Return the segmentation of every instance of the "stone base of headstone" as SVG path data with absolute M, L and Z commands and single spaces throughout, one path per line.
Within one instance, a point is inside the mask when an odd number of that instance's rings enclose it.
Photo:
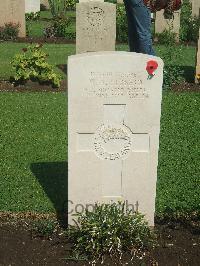
M 4 26 L 6 22 L 7 23 L 11 23 L 10 22 L 14 23 L 18 23 L 20 24 L 19 33 L 19 37 L 24 37 L 26 36 L 25 17 L 25 0 L 6 0 L 4 1 L 0 1 L 0 26 Z
M 126 206 L 129 210 L 142 212 L 152 227 L 154 223 L 154 219 L 156 188 L 159 141 L 163 72 L 163 63 L 160 58 L 137 53 L 121 52 L 97 52 L 70 56 L 68 60 L 68 141 L 68 215 L 68 221 L 71 225 L 74 213 L 93 208 L 96 203 L 109 203 L 121 201 L 125 201 Z M 149 75 L 147 69 L 152 66 L 156 68 L 153 75 Z
M 33 13 L 31 12 L 35 13 L 40 11 L 40 0 L 25 0 L 25 13 Z
M 99 51 L 115 51 L 116 29 L 116 5 L 111 3 L 104 2 L 98 1 L 91 1 L 89 2 L 81 2 L 76 5 L 76 53 L 92 52 Z
M 180 11 L 174 12 L 174 16 L 173 19 L 165 19 L 163 13 L 165 12 L 162 10 L 157 12 L 156 11 L 155 24 L 155 33 L 161 33 L 165 30 L 169 30 L 175 33 L 176 35 L 176 42 L 179 42 L 179 38 L 180 22 Z

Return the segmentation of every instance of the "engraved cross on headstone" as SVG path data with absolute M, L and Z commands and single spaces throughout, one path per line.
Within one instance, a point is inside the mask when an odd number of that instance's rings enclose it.
M 98 127 L 95 132 L 78 132 L 77 137 L 78 148 L 78 152 L 94 152 L 99 159 L 103 169 L 102 176 L 102 200 L 105 202 L 123 200 L 123 195 L 122 191 L 123 183 L 123 163 L 130 154 L 132 152 L 149 152 L 149 135 L 146 133 L 133 133 L 131 129 L 129 129 L 127 125 L 124 124 L 124 120 L 126 111 L 126 104 L 103 104 L 103 124 Z

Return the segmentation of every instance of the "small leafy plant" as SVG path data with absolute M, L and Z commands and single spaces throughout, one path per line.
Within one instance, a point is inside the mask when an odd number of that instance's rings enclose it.
M 93 211 L 86 210 L 85 213 L 81 213 L 77 214 L 77 221 L 75 221 L 76 225 L 69 228 L 68 235 L 73 245 L 73 257 L 79 257 L 86 258 L 93 263 L 95 263 L 100 260 L 104 262 L 105 255 L 115 260 L 116 259 L 121 263 L 124 253 L 129 253 L 132 258 L 144 257 L 146 250 L 154 245 L 155 241 L 155 236 L 148 226 L 147 222 L 144 220 L 144 216 L 138 213 L 134 213 L 125 209 L 125 203 L 120 203 L 104 204 L 96 204 Z
M 183 0 L 182 9 L 181 7 L 180 28 L 180 40 L 184 42 L 196 42 L 198 39 L 198 35 L 200 24 L 200 17 L 194 16 L 192 14 L 192 6 L 191 1 L 187 0 Z
M 165 51 L 161 56 L 164 61 L 165 64 L 164 69 L 164 75 L 163 84 L 164 88 L 169 89 L 171 89 L 172 85 L 174 85 L 184 81 L 184 72 L 182 68 L 178 64 L 182 59 L 182 47 L 180 47 L 176 46 L 175 41 L 175 36 L 173 32 L 171 27 L 169 27 L 169 31 L 163 32 L 162 39 L 165 40 L 164 42 L 167 47 Z
M 76 4 L 78 1 L 76 0 L 66 0 L 66 9 L 69 10 L 75 10 Z
M 24 51 L 20 54 L 16 54 L 14 58 L 11 63 L 13 68 L 15 72 L 14 76 L 11 78 L 13 78 L 15 82 L 23 83 L 29 80 L 33 81 L 37 81 L 40 83 L 49 83 L 53 85 L 55 87 L 59 87 L 60 85 L 61 80 L 61 76 L 53 71 L 53 66 L 49 64 L 46 60 L 48 55 L 41 49 L 42 45 L 38 44 L 34 44 L 22 49 Z
M 175 33 L 171 30 L 166 30 L 166 29 L 161 33 L 156 33 L 155 36 L 159 44 L 168 45 L 169 43 L 171 44 L 175 44 L 176 42 L 176 33 Z
M 68 18 L 55 18 L 52 24 L 53 25 L 48 26 L 44 31 L 44 33 L 45 37 L 49 38 L 54 37 L 67 37 L 67 30 L 70 23 L 70 19 Z
M 40 17 L 40 12 L 32 12 L 30 13 L 26 13 L 25 15 L 26 21 L 33 20 L 34 20 L 34 21 L 39 19 Z
M 9 22 L 11 23 L 5 23 L 5 25 L 1 27 L 0 28 L 0 40 L 13 40 L 17 38 L 18 37 L 20 24 L 19 23 L 15 23 Z
M 117 31 L 116 35 L 117 41 L 121 42 L 122 43 L 126 43 L 128 40 L 128 24 L 125 9 L 124 5 L 118 4 L 117 6 L 117 10 L 116 31 Z
M 44 237 L 48 237 L 52 236 L 52 235 L 54 232 L 56 228 L 56 224 L 55 221 L 47 220 L 37 220 L 32 223 L 32 233 L 36 236 Z

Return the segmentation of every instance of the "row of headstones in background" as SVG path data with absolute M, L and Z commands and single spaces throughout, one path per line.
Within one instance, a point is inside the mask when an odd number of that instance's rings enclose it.
M 76 7 L 76 53 L 92 52 L 97 51 L 115 51 L 116 29 L 116 5 L 111 3 L 105 2 L 102 0 L 91 1 L 89 0 L 80 0 Z
M 167 30 L 171 29 L 176 35 L 176 40 L 178 43 L 179 39 L 180 21 L 180 10 L 175 12 L 174 11 L 174 15 L 173 19 L 165 19 L 163 15 L 163 10 L 156 12 L 155 21 L 155 33 L 162 33 L 165 29 Z M 195 16 L 199 16 L 200 14 L 200 0 L 190 0 L 190 1 L 192 4 L 192 15 Z M 123 0 L 117 0 L 117 3 L 123 3 Z
M 197 80 L 197 75 L 200 75 L 200 28 L 199 30 L 199 36 L 197 48 L 197 52 L 196 63 L 196 75 L 195 82 L 198 83 L 200 82 Z
M 173 19 L 165 19 L 163 15 L 163 10 L 156 12 L 155 21 L 155 33 L 162 33 L 165 29 L 167 30 L 171 29 L 176 35 L 176 40 L 178 43 L 179 39 L 180 22 L 180 18 L 181 10 L 174 12 L 174 16 Z M 198 17 L 200 14 L 200 0 L 190 0 L 190 1 L 192 5 L 192 15 Z

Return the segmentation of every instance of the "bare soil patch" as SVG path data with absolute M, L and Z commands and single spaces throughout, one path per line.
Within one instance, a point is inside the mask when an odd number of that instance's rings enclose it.
M 0 91 L 15 92 L 51 92 L 66 91 L 67 89 L 67 80 L 62 80 L 61 85 L 59 88 L 55 88 L 51 85 L 47 83 L 41 84 L 37 82 L 35 82 L 29 81 L 23 84 L 13 84 L 12 82 L 8 81 L 0 81 Z
M 32 231 L 30 219 L 21 219 L 21 220 L 12 218 L 6 219 L 5 217 L 0 219 L 0 266 L 17 265 L 18 266 L 29 265 L 50 265 L 54 266 L 71 265 L 89 265 L 88 262 L 82 261 L 74 261 L 65 259 L 70 255 L 71 246 L 66 237 L 63 233 L 62 229 L 58 229 L 52 236 L 48 237 L 39 236 Z M 155 228 L 158 236 L 158 241 L 159 245 L 148 253 L 143 263 L 138 261 L 129 262 L 127 265 L 140 265 L 183 266 L 187 265 L 190 266 L 199 266 L 200 260 L 200 233 L 195 233 L 183 227 L 179 224 L 173 224 L 173 226 L 168 224 L 159 225 L 157 224 Z M 120 264 L 115 264 L 109 260 L 108 260 L 102 265 L 118 265 Z M 124 261 L 130 258 L 126 257 Z
M 50 92 L 67 91 L 67 80 L 65 79 L 66 80 L 62 80 L 61 85 L 59 88 L 53 88 L 52 85 L 51 85 L 47 83 L 41 84 L 37 82 L 29 81 L 24 84 L 13 84 L 12 82 L 5 80 L 0 81 L 0 91 L 17 92 Z M 178 85 L 174 85 L 173 84 L 172 91 L 179 92 L 200 92 L 200 84 L 189 83 L 185 82 L 186 83 L 176 84 Z M 67 65 L 59 65 L 58 67 L 65 73 L 67 73 Z
M 178 92 L 187 92 L 185 91 L 192 92 L 200 92 L 200 84 L 198 84 L 185 82 L 183 83 L 177 84 L 173 86 L 172 85 L 172 90 Z

